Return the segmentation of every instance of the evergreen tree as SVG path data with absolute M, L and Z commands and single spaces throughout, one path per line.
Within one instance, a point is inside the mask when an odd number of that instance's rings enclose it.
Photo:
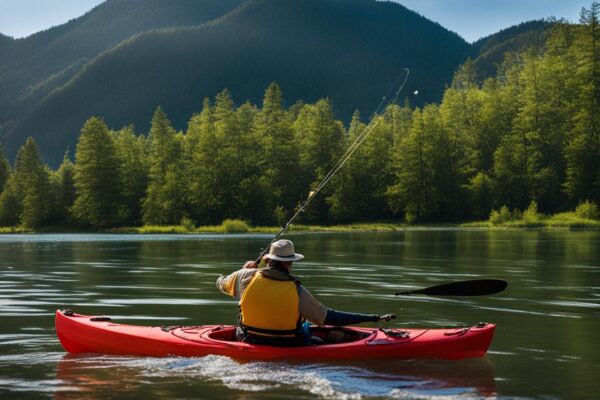
M 394 143 L 398 143 L 408 135 L 410 131 L 412 123 L 412 115 L 413 111 L 408 100 L 406 100 L 404 105 L 401 107 L 397 105 L 393 104 L 389 106 L 384 114 L 384 118 L 391 131 Z
M 2 151 L 0 151 L 0 194 L 1 194 L 10 176 L 11 172 L 10 164 L 9 164 L 7 159 Z
M 15 181 L 16 197 L 21 204 L 19 218 L 19 222 L 23 227 L 32 228 L 38 227 L 45 223 L 52 214 L 52 195 L 48 170 L 43 163 L 37 146 L 33 138 L 30 137 L 20 149 L 17 155 L 15 171 L 14 177 Z
M 216 166 L 213 162 L 212 153 L 211 149 L 216 140 L 214 125 L 214 111 L 209 99 L 207 97 L 203 102 L 203 108 L 200 114 L 196 115 L 191 118 L 186 136 L 186 142 L 187 180 L 189 187 L 187 201 L 190 207 L 190 216 L 196 221 L 202 224 L 208 223 L 211 219 L 212 214 L 216 204 L 216 200 L 210 186 Z
M 54 173 L 55 199 L 56 203 L 54 219 L 58 222 L 64 223 L 69 221 L 70 217 L 70 210 L 74 203 L 76 198 L 75 177 L 75 166 L 69 156 L 69 150 L 67 150 L 63 159 L 63 161 L 58 170 Z
M 434 184 L 433 162 L 432 155 L 435 150 L 428 124 L 428 119 L 424 115 L 438 112 L 432 109 L 436 106 L 429 106 L 422 110 L 414 110 L 412 121 L 412 127 L 409 135 L 394 147 L 394 159 L 395 183 L 389 187 L 387 193 L 391 209 L 395 212 L 403 212 L 406 220 L 410 222 L 417 220 L 424 220 L 437 213 L 438 194 Z
M 334 118 L 331 102 L 327 99 L 321 99 L 313 105 L 309 104 L 302 107 L 294 124 L 294 129 L 300 151 L 300 165 L 304 182 L 302 186 L 304 190 L 304 198 L 308 196 L 309 190 L 313 190 L 343 153 L 345 138 L 345 131 L 342 123 Z M 311 205 L 303 217 L 307 220 L 314 221 L 327 221 L 329 205 L 323 200 L 331 194 L 331 186 L 326 186 L 312 201 Z
M 566 137 L 565 132 L 571 131 L 570 116 L 572 112 L 571 108 L 574 103 L 573 92 L 570 82 L 571 71 L 568 63 L 564 63 L 563 57 L 557 57 L 547 54 L 543 57 L 531 53 L 526 56 L 521 79 L 526 82 L 522 96 L 523 104 L 516 117 L 513 126 L 514 133 L 522 138 L 527 154 L 527 172 L 529 191 L 528 196 L 530 201 L 534 200 L 540 205 L 540 209 L 545 212 L 559 208 L 564 202 L 561 183 L 564 179 L 565 164 L 564 155 L 564 141 Z
M 492 179 L 484 172 L 480 171 L 469 180 L 467 187 L 469 194 L 469 203 L 471 214 L 478 219 L 483 220 L 488 218 L 493 207 L 494 195 L 494 188 Z
M 258 172 L 260 168 L 257 162 L 260 149 L 252 134 L 254 118 L 257 112 L 254 107 L 246 104 L 236 110 L 228 90 L 217 94 L 214 107 L 206 100 L 198 121 L 198 141 L 192 157 L 190 178 L 191 198 L 190 204 L 199 223 L 219 223 L 228 218 L 241 218 L 255 223 L 265 218 L 265 205 L 267 193 L 265 180 L 260 178 Z
M 386 194 L 387 187 L 392 184 L 392 176 L 390 167 L 393 139 L 391 127 L 383 116 L 378 116 L 373 123 L 370 133 L 339 172 L 333 183 L 334 194 L 327 199 L 331 206 L 330 212 L 334 220 L 345 221 L 371 220 L 389 217 Z M 350 146 L 365 130 L 366 126 L 360 120 L 359 113 L 355 112 L 349 128 L 349 142 Z
M 182 158 L 183 136 L 177 135 L 164 111 L 159 106 L 153 115 L 149 137 L 150 142 L 149 161 L 150 165 L 149 174 L 149 182 L 143 208 L 143 221 L 147 224 L 157 224 L 161 225 L 178 224 L 185 214 L 186 188 L 184 170 L 184 162 Z
M 22 203 L 17 191 L 17 186 L 14 172 L 9 178 L 0 197 L 0 225 L 5 226 L 14 226 L 19 223 L 19 219 L 22 209 Z
M 273 183 L 266 174 L 265 170 L 273 161 L 264 159 L 265 148 L 261 146 L 261 140 L 256 135 L 255 125 L 259 112 L 255 106 L 247 102 L 236 110 L 235 114 L 240 135 L 237 154 L 241 159 L 237 166 L 242 177 L 238 191 L 241 195 L 237 216 L 254 224 L 275 224 L 275 205 L 281 197 L 281 193 L 277 194 L 273 193 L 274 188 Z
M 481 104 L 477 115 L 478 129 L 475 130 L 471 139 L 471 153 L 469 156 L 471 166 L 476 170 L 483 171 L 487 173 L 493 168 L 495 151 L 504 137 L 511 132 L 513 122 L 519 106 L 519 95 L 518 88 L 511 82 L 507 82 L 505 77 L 500 77 L 496 79 L 492 78 L 487 79 L 479 92 L 481 96 Z M 503 68 L 507 68 L 509 64 L 504 64 Z
M 496 198 L 495 204 L 506 205 L 511 208 L 524 209 L 529 204 L 530 194 L 529 177 L 527 171 L 528 155 L 526 143 L 521 135 L 511 134 L 504 138 L 495 152 L 493 173 Z
M 439 150 L 435 152 L 433 164 L 436 186 L 440 196 L 440 208 L 443 212 L 445 218 L 454 219 L 464 218 L 468 214 L 465 187 L 475 171 L 473 154 L 478 150 L 479 134 L 482 128 L 480 117 L 484 95 L 476 83 L 464 85 L 460 89 L 448 88 L 439 109 L 439 117 L 431 114 L 432 121 L 429 125 L 432 131 L 435 142 L 434 146 Z M 439 123 L 433 122 L 439 118 Z
M 576 73 L 579 86 L 580 94 L 577 104 L 577 112 L 574 117 L 574 131 L 566 150 L 567 168 L 567 175 L 565 185 L 565 189 L 573 205 L 583 200 L 590 200 L 600 204 L 600 115 L 598 111 L 600 107 L 600 26 L 599 22 L 600 10 L 600 3 L 594 2 L 589 9 L 583 9 L 581 16 L 581 26 L 576 35 L 573 50 L 575 54 L 577 69 Z
M 149 164 L 149 160 L 147 148 L 148 146 L 146 136 L 136 136 L 132 125 L 115 133 L 114 139 L 119 163 L 121 195 L 124 213 L 122 222 L 128 225 L 136 225 L 140 224 L 142 216 L 142 206 L 148 184 Z
M 253 128 L 253 139 L 261 146 L 256 161 L 260 168 L 259 174 L 266 179 L 265 187 L 268 192 L 265 200 L 272 213 L 277 206 L 281 207 L 281 213 L 289 215 L 303 196 L 301 184 L 299 150 L 292 124 L 292 117 L 283 107 L 283 96 L 280 88 L 276 83 L 272 83 L 265 91 L 262 108 L 256 116 Z
M 453 78 L 452 84 L 452 88 L 459 90 L 467 90 L 477 86 L 478 82 L 477 69 L 472 59 L 468 58 L 466 62 L 458 68 Z
M 120 189 L 119 162 L 113 139 L 103 121 L 97 117 L 90 117 L 83 126 L 76 150 L 76 159 L 74 179 L 76 190 L 76 198 L 72 208 L 73 215 L 81 222 L 97 228 L 104 228 L 118 224 L 122 217 Z
M 18 224 L 18 217 L 20 213 L 20 205 L 16 193 L 14 175 L 6 158 L 2 152 L 0 152 L 0 184 L 1 182 L 0 190 L 0 225 L 10 226 Z

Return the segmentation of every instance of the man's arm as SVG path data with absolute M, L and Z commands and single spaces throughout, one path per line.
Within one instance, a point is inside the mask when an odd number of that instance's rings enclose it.
M 217 279 L 216 284 L 217 288 L 223 293 L 235 298 L 235 299 L 239 300 L 243 291 L 249 282 L 249 280 L 257 270 L 256 263 L 250 261 L 245 264 L 243 268 L 228 275 L 222 275 Z
M 327 308 L 314 298 L 310 292 L 302 286 L 299 293 L 299 305 L 301 317 L 305 318 L 317 325 L 324 325 L 328 310 Z
M 238 273 L 241 271 L 236 271 L 228 275 L 222 275 L 217 279 L 216 284 L 217 288 L 223 293 L 235 298 L 237 297 L 236 285 L 238 278 Z
M 366 314 L 342 312 L 327 308 L 315 299 L 310 292 L 301 286 L 300 297 L 300 312 L 301 316 L 318 325 L 327 325 L 342 326 L 367 322 L 377 322 L 381 320 L 389 320 L 396 317 L 390 314 L 383 316 L 372 314 Z

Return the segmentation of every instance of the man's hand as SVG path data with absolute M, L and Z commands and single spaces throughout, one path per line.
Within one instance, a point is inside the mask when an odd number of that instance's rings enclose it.
M 394 314 L 387 314 L 379 316 L 379 320 L 382 321 L 389 321 L 396 318 L 396 315 Z
M 255 261 L 248 261 L 244 264 L 243 268 L 246 269 L 254 269 L 258 268 L 258 266 Z

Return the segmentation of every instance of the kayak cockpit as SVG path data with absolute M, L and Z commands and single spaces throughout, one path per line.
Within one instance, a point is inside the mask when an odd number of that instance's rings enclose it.
M 356 342 L 367 339 L 376 335 L 377 330 L 366 328 L 362 329 L 339 327 L 311 327 L 311 345 L 339 344 Z M 219 343 L 227 345 L 241 345 L 242 343 L 237 340 L 235 333 L 237 327 L 231 326 L 214 326 L 210 327 L 201 327 L 179 328 L 172 331 L 172 334 L 182 339 L 198 342 L 205 342 Z

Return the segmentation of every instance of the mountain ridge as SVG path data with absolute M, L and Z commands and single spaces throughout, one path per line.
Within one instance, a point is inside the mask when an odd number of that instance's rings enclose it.
M 27 136 L 35 137 L 50 164 L 59 162 L 67 146 L 73 147 L 83 121 L 92 115 L 100 115 L 115 129 L 132 123 L 142 132 L 147 131 L 151 113 L 159 105 L 163 106 L 177 128 L 183 129 L 191 115 L 199 110 L 202 99 L 228 88 L 237 102 L 250 101 L 259 105 L 264 89 L 275 80 L 282 86 L 286 100 L 291 104 L 298 100 L 314 101 L 322 97 L 331 97 L 338 115 L 347 120 L 357 108 L 364 115 L 370 115 L 381 95 L 405 66 L 411 68 L 411 77 L 405 93 L 419 89 L 420 95 L 410 99 L 416 106 L 440 100 L 444 87 L 451 81 L 455 69 L 473 53 L 473 47 L 457 34 L 397 3 L 368 0 L 229 0 L 227 12 L 198 25 L 155 28 L 135 33 L 90 58 L 79 58 L 20 96 L 21 102 L 0 108 L 0 127 L 6 136 L 5 145 L 11 158 Z M 108 0 L 87 14 L 106 4 L 123 4 L 124 0 Z M 178 0 L 177 4 L 197 6 L 200 2 Z M 165 4 L 166 0 L 152 0 L 154 4 Z M 216 4 L 211 0 L 203 0 L 203 4 Z
M 112 47 L 138 33 L 152 29 L 164 27 L 196 25 L 208 21 L 238 5 L 243 0 L 203 0 L 199 2 L 192 0 L 180 0 L 173 2 L 166 0 L 107 0 L 81 16 L 65 23 L 33 34 L 25 38 L 13 40 L 9 46 L 4 46 L 0 57 L 0 85 L 7 95 L 15 96 L 29 85 L 34 85 L 63 70 L 82 58 L 92 59 L 103 51 Z M 145 13 L 143 18 L 136 17 L 141 13 Z M 12 80 L 11 85 L 1 84 Z M 165 9 L 170 12 L 158 12 Z M 4 76 L 12 71 L 12 75 Z

